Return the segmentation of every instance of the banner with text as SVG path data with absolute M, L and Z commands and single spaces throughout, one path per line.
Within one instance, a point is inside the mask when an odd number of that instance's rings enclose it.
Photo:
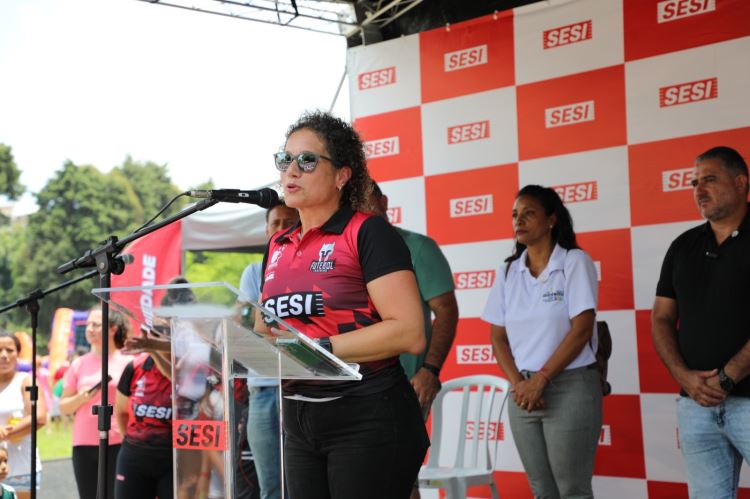
M 650 340 L 650 312 L 661 263 L 668 245 L 679 233 L 702 222 L 691 195 L 693 158 L 714 145 L 728 145 L 750 156 L 750 109 L 746 98 L 750 83 L 750 2 L 743 0 L 550 0 L 413 35 L 349 50 L 348 61 L 352 117 L 365 142 L 370 170 L 391 202 L 388 215 L 395 225 L 429 235 L 439 243 L 452 266 L 461 316 L 454 348 L 444 366 L 443 379 L 481 373 L 500 374 L 490 346 L 488 325 L 479 319 L 489 290 L 512 246 L 511 207 L 519 187 L 533 183 L 554 187 L 571 211 L 581 245 L 595 260 L 599 279 L 599 318 L 609 323 L 615 344 L 609 374 L 614 393 L 604 400 L 604 419 L 594 477 L 594 495 L 613 499 L 687 497 L 685 466 L 680 454 L 674 402 L 678 388 L 661 364 Z M 501 454 L 496 467 L 501 496 L 532 497 L 509 431 L 497 431 Z M 740 478 L 741 494 L 750 494 L 750 472 L 745 464 Z M 488 491 L 477 487 L 469 496 L 489 498 Z M 437 497 L 437 493 L 424 491 L 423 498 Z M 448 457 L 457 449 L 443 448 Z M 500 429 L 509 426 L 505 416 Z

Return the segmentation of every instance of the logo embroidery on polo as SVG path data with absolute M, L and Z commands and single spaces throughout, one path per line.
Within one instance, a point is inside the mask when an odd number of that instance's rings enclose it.
M 335 241 L 334 243 L 324 243 L 319 250 L 319 257 L 317 261 L 313 261 L 310 266 L 310 271 L 318 273 L 323 273 L 331 271 L 335 268 L 335 259 L 330 258 L 333 253 L 335 245 Z
M 137 397 L 142 397 L 144 396 L 145 384 L 145 378 L 141 378 L 136 381 L 135 392 L 134 396 Z
M 267 272 L 276 267 L 283 253 L 285 246 L 281 246 L 281 247 L 275 250 L 272 255 L 266 269 Z
M 564 290 L 554 290 L 550 287 L 542 296 L 542 301 L 546 303 L 556 302 L 560 302 L 564 301 Z

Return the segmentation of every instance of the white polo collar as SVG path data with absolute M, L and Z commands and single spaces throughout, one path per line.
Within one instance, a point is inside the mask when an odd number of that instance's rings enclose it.
M 550 273 L 555 270 L 563 270 L 567 251 L 557 244 L 556 243 L 546 267 L 540 275 L 536 278 L 545 282 Z M 517 268 L 518 272 L 528 272 L 527 261 L 528 251 L 526 248 L 519 259 L 519 264 Z

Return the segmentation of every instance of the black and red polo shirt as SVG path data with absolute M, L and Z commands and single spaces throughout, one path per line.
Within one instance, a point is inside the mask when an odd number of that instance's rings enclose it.
M 118 391 L 124 395 L 128 396 L 129 417 L 126 431 L 124 438 L 128 443 L 141 447 L 154 448 L 170 448 L 172 444 L 172 392 L 170 380 L 159 371 L 150 355 L 143 354 L 132 361 L 126 366 L 121 376 L 118 386 Z
M 366 283 L 387 274 L 402 270 L 412 270 L 409 250 L 396 230 L 383 217 L 354 211 L 348 207 L 342 207 L 321 227 L 310 229 L 302 238 L 300 224 L 274 236 L 269 243 L 263 263 L 262 301 L 264 306 L 312 339 L 342 334 L 382 321 L 367 292 Z M 360 381 L 285 381 L 284 393 L 318 397 L 373 394 L 387 389 L 404 376 L 397 357 L 362 363 L 359 369 L 364 378 Z

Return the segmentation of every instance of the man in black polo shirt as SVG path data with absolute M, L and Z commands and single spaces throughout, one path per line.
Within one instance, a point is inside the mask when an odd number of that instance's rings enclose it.
M 748 171 L 746 163 L 738 152 L 728 147 L 715 147 L 697 157 L 694 170 L 693 191 L 698 209 L 707 222 L 680 235 L 671 245 L 664 259 L 652 314 L 653 339 L 656 350 L 673 377 L 682 388 L 677 410 L 681 448 L 686 462 L 690 497 L 736 497 L 742 459 L 750 459 L 750 376 L 750 322 L 747 311 L 750 300 L 750 216 L 747 211 Z

